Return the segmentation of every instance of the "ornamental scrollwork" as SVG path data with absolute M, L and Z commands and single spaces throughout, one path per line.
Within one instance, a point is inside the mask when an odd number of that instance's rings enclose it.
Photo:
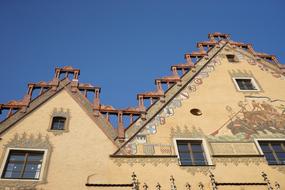
M 124 164 L 127 164 L 132 167 L 137 164 L 141 165 L 142 166 L 146 166 L 144 165 L 150 164 L 156 167 L 157 166 L 162 164 L 163 165 L 168 166 L 172 164 L 174 164 L 178 165 L 178 161 L 177 158 L 171 157 L 170 158 L 164 157 L 145 157 L 141 158 L 135 157 L 131 158 L 121 157 L 115 157 L 117 158 L 112 158 L 113 162 L 118 166 L 120 167 L 121 166 Z
M 267 164 L 265 158 L 261 157 L 221 157 L 217 158 L 218 157 L 214 158 L 213 159 L 214 164 L 220 164 L 220 163 L 226 166 L 229 164 L 235 164 L 233 165 L 238 166 L 240 164 L 246 164 L 244 165 L 248 166 L 251 164 L 255 164 L 253 165 L 259 166 L 261 164 Z
M 198 174 L 196 173 L 201 173 L 206 176 L 207 174 L 208 176 L 209 172 L 213 170 L 214 168 L 215 170 L 215 166 L 213 165 L 206 165 L 204 166 L 188 166 L 180 167 L 184 170 L 185 170 L 189 173 L 193 175 Z

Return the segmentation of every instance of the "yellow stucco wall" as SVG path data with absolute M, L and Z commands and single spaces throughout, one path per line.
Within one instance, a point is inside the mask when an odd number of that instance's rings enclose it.
M 245 100 L 245 96 L 266 97 L 270 98 L 272 101 L 277 99 L 282 100 L 278 104 L 285 104 L 285 80 L 273 77 L 270 71 L 263 71 L 256 65 L 250 65 L 244 59 L 237 63 L 228 63 L 226 59 L 222 57 L 220 65 L 215 66 L 215 70 L 209 73 L 210 76 L 202 79 L 203 83 L 197 86 L 197 90 L 193 93 L 189 92 L 189 99 L 182 100 L 182 106 L 174 109 L 174 116 L 166 117 L 164 125 L 159 125 L 157 128 L 157 135 L 149 135 L 149 140 L 153 143 L 169 142 L 170 129 L 179 125 L 183 129 L 185 125 L 190 128 L 194 126 L 202 130 L 207 135 L 209 135 L 229 120 L 229 114 L 225 106 L 230 106 L 233 110 L 233 112 L 238 112 L 240 109 L 238 103 Z M 262 90 L 257 92 L 239 92 L 236 87 L 229 72 L 234 72 L 232 71 L 238 72 L 239 71 L 251 73 L 260 86 Z M 197 108 L 201 110 L 203 114 L 200 116 L 196 116 L 190 113 L 192 108 Z M 220 52 L 224 54 L 229 52 Z M 247 104 L 251 104 L 250 100 Z
M 192 139 L 197 138 L 205 139 L 208 143 L 208 148 L 211 155 L 215 155 L 212 149 L 209 141 L 214 142 L 248 142 L 251 146 L 252 150 L 238 149 L 244 152 L 236 153 L 241 157 L 235 157 L 226 159 L 227 155 L 222 158 L 211 158 L 210 160 L 215 166 L 207 170 L 212 170 L 218 182 L 262 182 L 261 171 L 267 173 L 272 180 L 277 181 L 284 187 L 284 166 L 269 166 L 263 157 L 259 158 L 260 152 L 256 146 L 255 139 L 285 139 L 285 134 L 280 133 L 276 134 L 269 131 L 259 132 L 248 137 L 244 136 L 240 137 L 233 134 L 225 125 L 229 123 L 230 118 L 235 119 L 227 110 L 226 107 L 230 107 L 234 115 L 242 109 L 238 105 L 240 101 L 247 103 L 247 111 L 252 112 L 252 100 L 257 101 L 261 104 L 265 100 L 277 110 L 280 118 L 282 110 L 277 107 L 285 103 L 285 84 L 284 78 L 277 78 L 272 75 L 275 71 L 265 67 L 258 63 L 254 65 L 249 64 L 247 60 L 252 58 L 245 54 L 238 63 L 229 63 L 224 55 L 234 53 L 229 46 L 230 51 L 223 50 L 220 54 L 218 64 L 215 64 L 214 70 L 208 73 L 209 77 L 202 77 L 202 84 L 196 86 L 196 92 L 185 89 L 181 93 L 187 93 L 189 98 L 179 99 L 181 106 L 168 106 L 171 110 L 171 114 L 165 114 L 167 107 L 159 113 L 160 116 L 156 118 L 137 135 L 147 137 L 144 143 L 135 138 L 131 140 L 126 149 L 126 153 L 138 155 L 176 155 L 174 138 Z M 164 184 L 169 184 L 167 176 L 174 175 L 181 187 L 188 179 L 192 179 L 194 184 L 205 180 L 205 184 L 209 184 L 209 177 L 204 174 L 200 176 L 202 172 L 196 167 L 181 167 L 174 162 L 167 167 L 158 166 L 157 170 L 149 164 L 151 168 L 151 176 L 148 180 L 144 173 L 143 176 L 154 187 L 156 181 L 164 181 Z M 256 92 L 239 92 L 236 87 L 232 79 L 233 76 L 243 76 L 255 78 L 254 79 L 261 90 Z M 201 110 L 203 114 L 199 116 L 192 115 L 189 110 L 193 108 L 197 108 Z M 172 153 L 165 153 L 161 151 L 161 147 L 170 145 Z M 145 146 L 153 146 L 154 150 L 146 153 Z M 216 136 L 210 135 L 219 128 L 222 128 Z M 161 117 L 165 119 L 164 125 L 158 121 Z M 156 129 L 153 133 L 149 132 L 148 127 Z M 193 132 L 193 127 L 200 133 L 198 135 Z M 243 156 L 248 154 L 253 154 L 253 157 Z M 200 167 L 202 171 L 206 168 Z M 283 116 L 283 124 L 285 118 Z M 223 151 L 226 155 L 226 150 Z M 249 190 L 249 187 L 244 188 Z M 134 169 L 139 172 L 137 168 Z M 172 102 L 176 101 L 175 98 Z M 147 168 L 148 164 L 144 167 Z M 133 149 L 133 151 L 128 150 Z
M 117 158 L 109 157 L 117 148 L 86 113 L 84 109 L 76 102 L 66 90 L 62 91 L 31 113 L 2 135 L 0 154 L 2 158 L 2 167 L 4 162 L 3 158 L 6 153 L 5 145 L 15 138 L 15 134 L 22 136 L 25 132 L 28 138 L 32 135 L 48 136 L 52 147 L 51 156 L 48 165 L 47 182 L 36 187 L 49 190 L 84 189 L 129 189 L 131 188 L 86 187 L 87 177 L 91 175 L 89 183 L 131 183 L 131 175 L 133 171 L 137 174 L 141 187 L 146 182 L 150 189 L 154 189 L 158 181 L 164 189 L 170 189 L 169 177 L 173 174 L 178 189 L 185 189 L 185 185 L 188 181 L 194 189 L 198 189 L 198 183 L 202 182 L 206 190 L 210 189 L 209 171 L 213 172 L 218 182 L 264 182 L 260 172 L 266 172 L 272 183 L 278 181 L 284 189 L 285 185 L 285 166 L 269 166 L 263 157 L 258 157 L 258 149 L 255 156 L 219 157 L 210 157 L 211 166 L 180 166 L 177 157 L 139 157 L 127 158 L 122 156 Z M 154 155 L 161 155 L 160 149 L 161 145 L 170 145 L 171 152 L 163 155 L 176 155 L 173 138 L 179 138 L 181 134 L 176 134 L 178 126 L 182 131 L 183 138 L 193 138 L 191 131 L 194 127 L 201 130 L 203 134 L 199 134 L 195 136 L 205 139 L 210 156 L 214 154 L 207 137 L 230 119 L 226 106 L 230 106 L 233 112 L 239 112 L 238 101 L 245 101 L 245 96 L 268 97 L 272 100 L 276 99 L 285 100 L 285 80 L 273 77 L 270 71 L 263 71 L 256 65 L 251 65 L 246 62 L 247 58 L 245 54 L 239 63 L 228 63 L 226 59 L 221 56 L 218 63 L 214 67 L 214 71 L 208 72 L 209 77 L 202 78 L 202 84 L 197 86 L 196 92 L 185 91 L 190 97 L 181 101 L 181 106 L 174 109 L 174 113 L 165 118 L 165 123 L 156 125 L 156 133 L 146 135 L 146 143 L 155 145 Z M 261 91 L 257 93 L 245 93 L 237 91 L 230 74 L 239 70 L 243 73 L 251 73 L 261 87 Z M 52 113 L 55 108 L 70 111 L 69 131 L 60 135 L 55 135 L 48 131 Z M 135 138 L 130 143 L 136 146 L 135 155 L 144 155 L 144 143 L 137 143 Z M 224 127 L 217 136 L 211 137 L 212 142 L 222 142 L 218 137 L 222 135 L 234 136 Z M 193 107 L 201 110 L 203 114 L 199 116 L 194 116 L 189 112 Z M 253 137 L 246 139 L 234 139 L 243 142 L 254 143 Z M 263 187 L 246 187 L 243 189 L 267 189 Z M 190 133 L 184 133 L 185 125 Z M 229 189 L 225 186 L 218 189 Z M 224 49 L 221 53 L 228 54 Z M 240 189 L 235 187 L 230 189 Z M 272 138 L 271 134 L 267 136 Z
M 107 168 L 109 168 L 107 157 L 110 153 L 116 150 L 115 146 L 96 125 L 88 116 L 85 112 L 72 98 L 64 89 L 58 94 L 33 112 L 27 117 L 15 125 L 3 136 L 0 142 L 1 150 L 0 154 L 4 155 L 4 145 L 12 139 L 13 139 L 15 134 L 23 135 L 25 133 L 29 136 L 33 133 L 35 137 L 39 134 L 44 136 L 48 136 L 53 148 L 52 149 L 51 158 L 49 164 L 47 179 L 48 183 L 42 187 L 45 189 L 79 189 L 84 187 L 88 175 L 95 173 L 105 173 Z M 52 112 L 54 108 L 66 110 L 69 109 L 70 113 L 69 132 L 59 135 L 55 135 L 51 132 L 47 131 L 49 127 Z

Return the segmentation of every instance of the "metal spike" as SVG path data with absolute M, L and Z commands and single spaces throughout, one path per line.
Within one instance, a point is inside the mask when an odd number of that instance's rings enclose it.
M 143 190 L 147 190 L 148 189 L 148 185 L 145 183 L 144 182 L 143 189 Z
M 208 172 L 211 174 L 209 176 L 211 180 L 212 190 L 217 190 L 217 187 L 216 182 L 214 177 L 215 177 L 213 173 L 212 172 Z
M 264 180 L 267 184 L 267 186 L 268 190 L 273 190 L 272 186 L 271 185 L 270 180 L 268 178 L 266 173 L 264 172 L 262 172 L 262 176 L 264 179 Z
M 132 182 L 135 182 L 136 181 L 136 177 L 137 177 L 135 173 L 133 171 L 131 178 L 132 176 Z
M 186 190 L 191 190 L 191 185 L 188 183 L 186 183 L 185 188 L 186 186 Z
M 161 185 L 158 183 L 157 182 L 156 189 L 157 190 L 161 190 Z
M 199 190 L 204 190 L 204 186 L 201 181 L 198 186 L 199 188 Z
M 131 175 L 132 179 L 132 183 L 133 187 L 132 185 L 132 190 L 138 190 L 138 182 L 136 174 L 133 172 L 132 177 Z
M 274 187 L 275 185 L 275 190 L 280 190 L 280 185 L 276 180 Z
M 177 188 L 175 184 L 175 180 L 171 174 L 170 178 L 171 186 L 171 190 L 177 190 Z

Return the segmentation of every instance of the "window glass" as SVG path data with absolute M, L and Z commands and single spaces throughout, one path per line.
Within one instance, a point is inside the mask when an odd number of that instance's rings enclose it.
M 189 149 L 187 144 L 179 144 L 178 149 L 181 153 L 182 151 L 185 152 L 189 152 Z
M 268 144 L 266 143 L 260 143 L 260 146 L 264 153 L 265 152 L 271 152 L 271 151 Z
M 43 156 L 44 152 L 27 151 L 11 150 L 9 154 L 8 159 L 7 159 L 4 171 L 2 175 L 2 178 L 19 179 L 39 179 L 41 167 L 42 165 Z
M 275 152 L 283 152 L 283 150 L 281 146 L 281 144 L 272 143 L 272 147 Z
M 202 153 L 196 153 L 194 154 L 193 155 L 194 159 L 197 160 L 204 160 L 204 154 Z
M 241 90 L 258 90 L 258 89 L 252 78 L 234 78 L 235 81 L 240 91 Z
M 240 90 L 256 90 L 255 86 L 253 84 L 252 79 L 235 79 L 237 83 Z
M 193 152 L 202 152 L 203 150 L 201 144 L 192 144 L 191 147 Z
M 178 139 L 177 143 L 180 161 L 181 165 L 207 165 L 207 163 L 205 155 L 202 144 L 202 141 L 198 140 L 198 141 L 189 140 L 191 141 L 179 141 Z
M 189 153 L 180 153 L 180 159 L 183 160 L 191 160 L 191 157 Z
M 259 143 L 262 150 L 266 159 L 269 164 L 276 164 L 280 165 L 281 164 L 285 164 L 285 149 L 284 142 L 282 141 L 272 141 L 274 142 L 268 141 L 260 141 Z
M 238 62 L 235 56 L 236 55 L 231 54 L 227 54 L 226 56 L 228 61 L 231 62 Z
M 34 153 L 36 154 L 30 154 L 28 157 L 28 161 L 40 161 L 41 162 L 43 158 L 42 155 L 43 154 L 38 154 Z
M 54 117 L 52 121 L 52 125 L 51 129 L 54 130 L 64 130 L 64 129 L 66 118 L 62 117 Z
M 25 157 L 25 155 L 21 154 L 13 153 L 15 154 L 11 154 L 10 156 L 10 160 L 13 161 L 24 161 Z

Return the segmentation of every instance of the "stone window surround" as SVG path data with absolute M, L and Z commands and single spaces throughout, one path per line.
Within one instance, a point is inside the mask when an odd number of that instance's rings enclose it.
M 13 138 L 12 137 L 8 143 L 4 145 L 2 155 L 1 153 L 0 162 L 0 174 L 2 174 L 5 166 L 8 155 L 11 149 L 18 150 L 36 150 L 45 151 L 44 155 L 44 159 L 42 164 L 42 168 L 40 176 L 41 177 L 37 180 L 22 180 L 8 179 L 0 178 L 0 189 L 10 188 L 12 189 L 16 189 L 20 187 L 24 189 L 35 189 L 37 185 L 42 184 L 46 184 L 47 182 L 47 175 L 48 173 L 51 156 L 53 149 L 48 136 L 43 136 L 40 134 L 36 135 L 32 134 L 27 135 L 29 134 L 24 133 L 20 135 L 16 133 Z
M 259 92 L 260 90 L 259 85 L 258 87 L 257 83 L 253 77 L 233 77 L 232 79 L 235 85 L 237 90 L 241 92 Z M 256 89 L 254 90 L 241 90 L 239 87 L 237 81 L 236 83 L 236 79 L 250 79 L 253 85 Z
M 178 150 L 177 141 L 181 140 L 186 141 L 202 141 L 202 145 L 204 150 L 206 159 L 208 164 L 204 166 L 209 166 L 213 165 L 211 158 L 210 153 L 209 147 L 208 147 L 206 139 L 202 138 L 173 138 L 173 142 L 176 155 L 177 155 L 178 161 L 180 166 L 182 166 L 181 161 L 180 163 L 180 158 Z M 192 167 L 195 166 L 194 164 Z
M 3 160 L 1 164 L 0 171 L 1 181 L 26 181 L 24 182 L 30 181 L 34 182 L 43 181 L 44 177 L 44 176 L 48 154 L 48 150 L 47 149 L 43 149 L 25 148 L 9 148 L 11 147 L 7 148 L 3 158 Z M 42 164 L 41 167 L 40 175 L 39 179 L 12 179 L 2 178 L 5 167 L 8 160 L 7 161 L 10 151 L 13 150 L 30 151 L 39 151 L 44 153 L 43 158 Z
M 50 121 L 49 126 L 47 131 L 50 132 L 51 132 L 55 135 L 60 135 L 64 133 L 69 132 L 69 127 L 70 117 L 71 119 L 69 110 L 68 108 L 65 112 L 63 108 L 58 109 L 56 108 L 55 107 L 51 115 L 50 116 Z M 55 117 L 62 117 L 66 119 L 64 125 L 64 129 L 62 130 L 58 130 L 52 129 L 53 119 Z

